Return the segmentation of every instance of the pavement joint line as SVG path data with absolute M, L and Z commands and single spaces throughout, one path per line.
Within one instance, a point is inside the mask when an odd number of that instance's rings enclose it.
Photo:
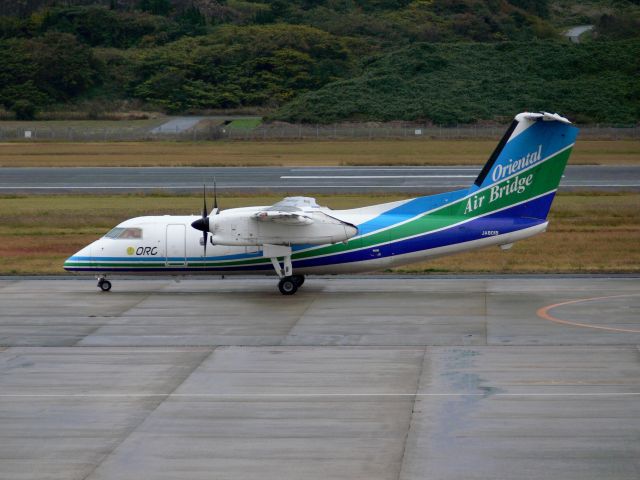
M 102 317 L 109 319 L 104 323 L 99 323 L 95 325 L 95 328 L 85 334 L 70 346 L 75 346 L 79 344 L 92 336 L 102 329 L 102 328 L 107 327 L 117 320 L 127 315 L 124 315 L 137 307 L 151 296 L 153 292 L 149 292 L 145 295 L 141 295 L 141 298 L 136 302 L 134 304 L 127 307 L 125 306 L 121 311 L 114 315 L 107 317 Z
M 297 316 L 286 334 L 282 336 L 282 337 L 278 345 L 284 347 L 290 346 L 282 343 L 288 339 L 292 337 L 292 333 L 299 323 L 305 317 L 307 313 L 310 309 L 317 301 L 317 297 L 314 297 L 306 306 L 301 314 Z
M 419 393 L 421 388 L 421 382 L 424 370 L 424 365 L 427 359 L 427 353 L 429 352 L 429 348 L 425 345 L 423 352 L 416 380 L 415 390 L 412 403 L 411 404 L 411 411 L 409 416 L 409 420 L 406 432 L 403 440 L 402 453 L 399 464 L 397 479 L 400 480 L 403 476 L 403 468 L 405 464 L 405 459 L 408 441 L 412 431 L 417 401 L 420 399 Z
M 174 393 L 197 369 L 201 367 L 204 362 L 215 352 L 215 348 L 208 353 L 202 356 L 202 359 L 193 366 L 173 387 L 170 392 L 165 392 L 164 394 L 146 395 L 146 398 L 154 398 L 163 397 L 159 400 L 154 400 L 155 404 L 139 421 L 130 426 L 127 430 L 119 439 L 115 444 L 110 447 L 108 452 L 104 453 L 99 460 L 96 461 L 88 473 L 82 479 L 86 480 L 92 476 L 108 458 L 112 456 L 118 449 L 136 430 L 142 426 L 157 409 L 163 404 L 166 399 L 171 398 Z

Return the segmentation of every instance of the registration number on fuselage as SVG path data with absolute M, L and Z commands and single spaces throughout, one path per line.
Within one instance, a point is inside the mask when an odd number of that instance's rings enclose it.
M 483 230 L 481 234 L 483 236 L 495 236 L 499 235 L 499 231 L 495 230 Z

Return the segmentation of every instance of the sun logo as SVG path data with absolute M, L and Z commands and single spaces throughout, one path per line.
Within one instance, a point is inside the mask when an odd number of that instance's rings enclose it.
M 135 248 L 130 246 L 130 247 L 127 248 L 127 254 L 129 255 L 133 255 L 135 252 Z

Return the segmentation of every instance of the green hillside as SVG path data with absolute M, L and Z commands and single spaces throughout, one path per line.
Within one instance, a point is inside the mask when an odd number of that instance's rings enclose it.
M 453 122 L 492 119 L 524 108 L 546 108 L 567 112 L 585 121 L 630 122 L 638 120 L 638 42 L 640 38 L 640 0 L 393 0 L 265 0 L 258 2 L 239 0 L 25 0 L 0 3 L 0 106 L 0 117 L 27 119 L 71 110 L 84 112 L 88 118 L 99 118 L 107 112 L 136 109 L 183 113 L 231 109 L 271 113 L 272 118 L 314 122 L 361 119 Z M 573 45 L 561 35 L 564 27 L 587 22 L 597 26 L 581 45 Z
M 302 95 L 280 109 L 275 115 L 276 119 L 297 122 L 334 122 L 346 118 L 381 121 L 427 119 L 440 124 L 463 123 L 481 119 L 512 116 L 515 111 L 555 110 L 584 123 L 597 122 L 633 123 L 640 119 L 640 39 L 620 42 L 612 41 L 579 45 L 555 42 L 422 44 L 404 48 L 373 60 L 364 67 L 363 73 L 351 79 L 331 83 L 316 91 Z

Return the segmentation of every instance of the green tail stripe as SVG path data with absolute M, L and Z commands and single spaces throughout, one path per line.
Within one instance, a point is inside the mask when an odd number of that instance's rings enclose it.
M 522 172 L 511 178 L 474 193 L 464 198 L 398 226 L 363 237 L 354 238 L 346 244 L 341 243 L 313 248 L 305 251 L 295 252 L 292 256 L 293 260 L 345 252 L 359 248 L 366 248 L 412 236 L 427 233 L 478 217 L 542 195 L 557 189 L 563 172 L 572 150 L 570 147 L 529 170 Z M 188 266 L 220 267 L 258 265 L 269 263 L 269 258 L 255 258 L 225 262 L 188 262 Z M 111 262 L 69 262 L 68 266 L 134 267 L 138 268 L 153 267 L 164 267 L 165 263 L 140 264 Z M 405 221 L 406 217 L 398 217 L 398 223 Z

